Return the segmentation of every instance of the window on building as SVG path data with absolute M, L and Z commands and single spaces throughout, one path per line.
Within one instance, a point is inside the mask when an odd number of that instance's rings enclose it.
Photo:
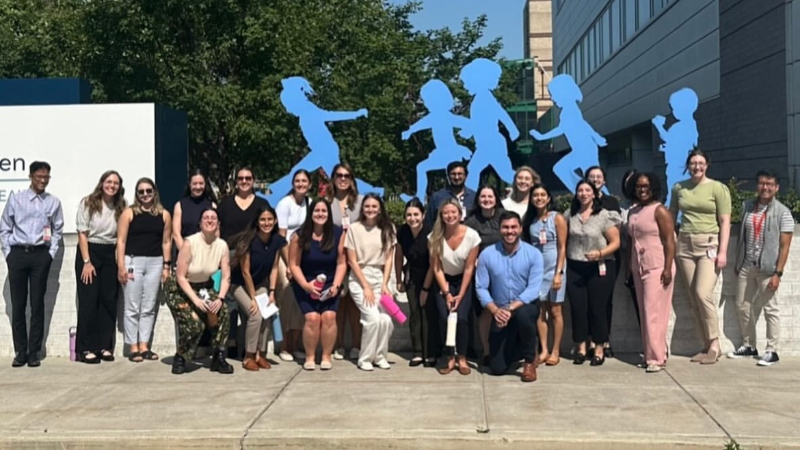
M 584 38 L 584 47 L 586 66 L 586 78 L 593 72 L 594 68 L 593 47 L 593 34 L 591 28 Z
M 638 0 L 638 18 L 639 16 L 638 25 L 638 29 L 643 28 L 649 21 L 651 17 L 651 0 Z M 660 0 L 653 0 L 656 1 Z
M 620 0 L 614 0 L 611 6 L 610 29 L 611 44 L 610 53 L 611 55 L 620 47 L 621 41 L 621 21 L 622 17 L 621 4 Z
M 637 29 L 637 21 L 636 6 L 637 0 L 625 0 L 624 7 L 624 35 L 623 42 L 627 42 L 635 33 Z
M 652 0 L 652 16 L 654 16 L 660 13 L 666 5 L 667 1 L 666 3 L 664 0 Z
M 598 22 L 597 27 L 598 36 L 599 56 L 599 64 L 602 64 L 605 60 L 608 53 L 608 42 L 611 40 L 603 33 L 607 28 L 606 24 L 608 11 L 606 11 Z
M 584 46 L 582 42 L 576 47 L 577 61 L 577 70 L 578 80 L 577 78 L 578 83 L 582 82 L 585 77 L 585 72 L 586 68 Z

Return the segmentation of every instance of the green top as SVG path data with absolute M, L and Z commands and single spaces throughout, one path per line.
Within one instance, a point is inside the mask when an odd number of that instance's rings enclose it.
M 673 213 L 679 210 L 682 214 L 680 231 L 692 234 L 715 234 L 719 233 L 718 215 L 730 215 L 732 210 L 730 193 L 728 187 L 718 181 L 710 180 L 700 184 L 696 184 L 689 179 L 675 184 L 672 189 L 670 204 L 670 209 Z

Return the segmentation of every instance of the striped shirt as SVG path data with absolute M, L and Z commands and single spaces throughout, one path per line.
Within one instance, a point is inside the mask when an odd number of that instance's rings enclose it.
M 756 201 L 756 211 L 747 211 L 744 216 L 745 238 L 746 246 L 745 257 L 745 261 L 753 263 L 760 260 L 761 253 L 764 246 L 764 241 L 766 221 L 765 216 L 768 205 L 762 205 Z M 786 209 L 780 218 L 779 228 L 781 233 L 793 233 L 794 229 L 795 223 L 790 211 Z M 761 228 L 757 238 L 755 232 L 756 224 Z M 770 245 L 779 246 L 779 242 L 770 243 Z
M 33 246 L 44 245 L 49 245 L 49 254 L 54 258 L 59 246 L 63 231 L 64 221 L 60 200 L 46 191 L 37 195 L 31 188 L 11 195 L 7 202 L 0 221 L 0 244 L 5 257 L 7 258 L 12 246 L 17 245 Z M 49 228 L 51 233 L 50 242 L 46 243 L 44 237 L 45 228 Z

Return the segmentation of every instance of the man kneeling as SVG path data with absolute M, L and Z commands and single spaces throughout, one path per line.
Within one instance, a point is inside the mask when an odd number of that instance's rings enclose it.
M 538 295 L 543 276 L 543 259 L 541 253 L 531 245 L 520 240 L 520 236 L 522 232 L 520 216 L 514 212 L 507 211 L 501 214 L 500 221 L 501 242 L 485 249 L 479 256 L 476 279 L 476 288 L 479 300 L 484 308 L 488 309 L 494 317 L 489 336 L 490 371 L 493 375 L 503 375 L 522 355 L 524 362 L 522 377 L 522 382 L 532 382 L 536 380 L 535 356 L 537 333 L 536 325 L 539 314 Z

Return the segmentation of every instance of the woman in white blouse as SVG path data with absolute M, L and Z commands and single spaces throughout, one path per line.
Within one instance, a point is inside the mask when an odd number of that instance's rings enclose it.
M 113 346 L 117 313 L 117 297 L 119 288 L 116 259 L 117 221 L 126 206 L 121 176 L 114 170 L 103 173 L 93 192 L 81 200 L 77 211 L 76 226 L 78 234 L 78 251 L 76 255 L 75 268 L 78 299 L 78 321 L 76 341 L 76 350 L 82 362 L 95 364 L 101 361 L 114 361 Z
M 532 187 L 536 184 L 540 183 L 540 177 L 530 166 L 521 166 L 516 171 L 511 194 L 501 202 L 504 210 L 516 212 L 523 220 L 528 209 L 530 194 Z
M 439 368 L 439 372 L 444 375 L 449 374 L 456 366 L 455 352 L 458 356 L 458 372 L 467 376 L 471 371 L 467 363 L 466 354 L 469 337 L 469 315 L 472 309 L 472 291 L 469 286 L 472 280 L 481 241 L 479 234 L 473 229 L 461 224 L 462 210 L 460 204 L 454 199 L 448 199 L 440 206 L 435 224 L 429 238 L 429 249 L 431 257 L 431 265 L 439 290 L 434 296 L 439 311 L 442 342 L 446 342 L 446 335 L 448 315 L 452 312 L 457 312 L 456 348 L 446 346 L 442 354 L 448 355 L 447 363 Z
M 303 355 L 299 352 L 295 355 L 295 348 L 301 338 L 304 322 L 304 317 L 298 306 L 290 284 L 291 274 L 288 268 L 288 245 L 283 248 L 278 266 L 277 303 L 280 310 L 281 326 L 285 333 L 282 350 L 279 355 L 282 360 L 291 361 L 296 358 L 302 359 Z M 310 187 L 310 175 L 308 171 L 301 169 L 294 172 L 291 191 L 279 201 L 276 208 L 278 233 L 285 238 L 286 242 L 291 242 L 292 235 L 302 226 L 306 219 L 309 202 L 308 194 Z

